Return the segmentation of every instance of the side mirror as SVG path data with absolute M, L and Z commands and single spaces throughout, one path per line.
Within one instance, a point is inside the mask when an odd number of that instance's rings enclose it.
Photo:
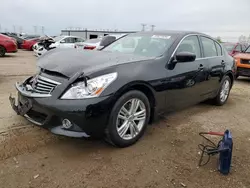
M 60 43 L 66 43 L 66 41 L 65 40 L 61 40 Z
M 105 47 L 112 43 L 116 40 L 116 37 L 112 36 L 107 36 L 103 37 L 103 38 L 100 43 L 101 48 L 102 47 Z
M 197 56 L 193 53 L 187 52 L 180 52 L 176 54 L 175 58 L 177 62 L 181 62 L 182 63 L 195 61 L 196 57 Z

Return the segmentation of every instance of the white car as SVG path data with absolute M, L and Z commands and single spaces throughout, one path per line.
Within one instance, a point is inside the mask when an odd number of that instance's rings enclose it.
M 75 44 L 75 48 L 78 49 L 93 50 L 98 50 L 98 49 L 103 47 L 104 46 L 100 46 L 101 42 L 105 39 L 106 36 L 102 37 L 93 39 L 86 40 L 85 42 L 80 42 Z M 108 36 L 115 37 L 115 41 L 116 40 L 124 36 L 126 34 L 117 35 L 113 35 L 114 34 L 110 35 L 106 35 Z
M 54 42 L 50 44 L 47 48 L 43 45 L 38 43 L 39 44 L 35 44 L 33 49 L 35 54 L 35 56 L 40 56 L 49 50 L 55 48 L 73 48 L 75 47 L 75 43 L 82 42 L 84 42 L 84 39 L 82 37 L 74 36 L 58 36 L 54 38 L 53 39 Z
M 84 42 L 80 42 L 75 44 L 75 48 L 78 49 L 82 49 L 91 50 L 95 49 L 99 46 L 102 39 L 101 38 L 97 38 L 95 39 L 91 39 L 87 40 Z

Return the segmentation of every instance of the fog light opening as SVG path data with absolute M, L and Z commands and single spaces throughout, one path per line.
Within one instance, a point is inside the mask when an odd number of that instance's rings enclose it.
M 71 128 L 73 124 L 69 121 L 71 120 L 65 119 L 64 120 L 63 118 L 62 123 L 63 128 L 67 129 Z

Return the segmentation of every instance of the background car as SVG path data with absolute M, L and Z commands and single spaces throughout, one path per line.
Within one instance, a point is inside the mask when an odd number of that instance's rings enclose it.
M 238 53 L 244 52 L 247 46 L 246 44 L 238 43 L 223 43 L 224 46 L 230 56 L 233 56 L 237 54 Z
M 24 40 L 21 46 L 22 49 L 24 49 L 32 51 L 33 49 L 33 45 L 35 45 L 39 40 L 39 38 L 34 38 L 32 39 Z
M 0 34 L 0 57 L 4 56 L 6 52 L 7 53 L 12 53 L 17 52 L 17 45 L 13 40 L 13 39 L 5 35 Z
M 242 53 L 239 53 L 234 56 L 237 67 L 236 78 L 238 78 L 240 76 L 250 77 L 250 46 L 248 46 L 246 50 Z
M 56 48 L 73 48 L 75 47 L 75 43 L 82 42 L 84 41 L 84 39 L 80 37 L 74 36 L 56 36 L 58 37 L 51 38 L 35 45 L 34 52 L 35 56 L 39 57 L 40 56 L 48 51 L 48 50 Z
M 91 50 L 96 49 L 99 45 L 102 39 L 101 38 L 98 38 L 94 39 L 90 39 L 83 42 L 76 43 L 75 46 L 76 49 L 82 49 Z
M 22 44 L 24 40 L 24 39 L 18 36 L 14 33 L 1 33 L 3 34 L 10 37 L 14 38 L 16 40 L 18 48 L 20 49 Z
M 40 35 L 24 35 L 21 37 L 25 40 L 33 39 L 38 38 L 40 38 Z
M 15 99 L 10 96 L 10 103 L 17 114 L 22 115 L 32 122 L 42 127 L 49 129 L 52 133 L 67 136 L 75 137 L 104 136 L 106 141 L 118 147 L 125 147 L 136 143 L 143 135 L 149 122 L 152 122 L 159 113 L 176 111 L 209 99 L 216 105 L 225 105 L 234 81 L 235 64 L 233 59 L 217 41 L 209 36 L 201 33 L 181 31 L 170 31 L 160 32 L 154 31 L 152 32 L 142 32 L 130 34 L 113 42 L 100 50 L 94 50 L 56 49 L 49 51 L 39 58 L 37 64 L 41 70 L 35 75 L 28 78 L 22 83 L 17 83 L 15 87 L 18 91 L 19 101 L 16 107 Z
M 51 44 L 50 47 L 53 48 L 73 48 L 75 47 L 75 43 L 79 42 L 83 42 L 85 41 L 82 37 L 74 36 L 58 36 L 54 38 L 55 43 Z
M 127 34 L 123 34 L 119 35 L 106 35 L 106 36 L 94 39 L 90 39 L 83 42 L 77 43 L 75 44 L 75 48 L 77 49 L 94 50 L 94 49 L 99 50 L 103 48 L 103 46 L 106 46 L 106 44 L 109 44 L 122 37 Z

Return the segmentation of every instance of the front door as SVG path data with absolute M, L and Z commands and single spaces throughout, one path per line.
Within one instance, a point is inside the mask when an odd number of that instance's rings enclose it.
M 196 60 L 192 62 L 184 62 L 186 63 L 177 62 L 175 66 L 171 70 L 167 68 L 167 77 L 164 84 L 167 89 L 166 92 L 166 107 L 169 112 L 184 108 L 197 103 L 203 100 L 204 88 L 208 87 L 206 82 L 208 74 L 208 70 L 201 57 L 202 57 L 201 49 L 198 37 L 199 36 L 193 35 L 186 37 L 181 43 L 177 49 L 175 53 L 182 52 L 190 52 L 196 54 Z

